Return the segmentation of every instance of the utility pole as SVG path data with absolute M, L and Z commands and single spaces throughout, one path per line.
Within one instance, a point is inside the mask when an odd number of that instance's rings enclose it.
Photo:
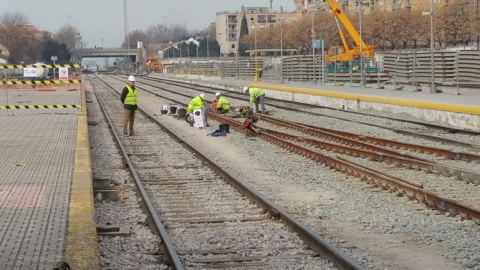
M 363 47 L 362 28 L 362 18 L 361 16 L 362 12 L 362 8 L 363 2 L 358 1 L 359 22 L 360 40 L 360 76 L 361 74 L 360 81 L 360 86 L 363 87 L 367 84 L 365 84 L 364 75 L 364 70 L 363 51 Z
M 166 20 L 168 16 L 163 16 L 164 20 L 164 24 L 166 27 Z
M 123 0 L 124 18 L 124 32 L 126 44 L 126 53 L 124 63 L 124 67 L 127 68 L 127 76 L 128 74 L 128 65 L 127 58 L 129 58 L 129 45 L 128 22 L 128 0 Z
M 281 52 L 281 72 L 280 76 L 281 80 L 280 80 L 282 84 L 284 82 L 283 73 L 283 23 L 284 19 L 282 16 L 280 19 L 281 35 L 280 40 Z
M 430 18 L 431 28 L 431 42 L 430 46 L 431 52 L 431 81 L 430 92 L 431 94 L 436 93 L 435 84 L 434 65 L 434 35 L 433 31 L 434 27 L 434 9 L 433 0 L 430 0 L 431 4 Z
M 70 28 L 71 23 L 70 25 L 70 18 L 73 16 L 69 15 L 65 17 L 69 18 L 68 19 L 68 25 Z
M 312 25 L 311 29 L 312 45 L 312 49 L 313 63 L 312 61 L 313 69 L 313 82 L 314 80 L 316 84 L 317 83 L 316 76 L 315 71 L 316 73 L 315 62 L 315 39 L 314 22 L 314 17 L 315 13 L 313 11 L 312 14 Z

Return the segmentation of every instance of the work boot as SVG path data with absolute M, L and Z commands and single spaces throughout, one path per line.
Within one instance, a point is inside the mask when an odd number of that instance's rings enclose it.
M 130 131 L 130 136 L 134 136 L 135 135 L 134 131 Z
M 128 136 L 128 132 L 126 131 L 124 131 L 123 134 L 124 136 Z

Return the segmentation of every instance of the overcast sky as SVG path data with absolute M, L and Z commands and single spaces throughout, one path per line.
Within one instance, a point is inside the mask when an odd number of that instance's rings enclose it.
M 9 11 L 20 11 L 29 18 L 31 24 L 42 30 L 57 32 L 62 26 L 67 25 L 69 20 L 67 16 L 72 16 L 69 23 L 78 29 L 89 47 L 102 46 L 102 37 L 104 41 L 104 47 L 118 47 L 123 40 L 124 33 L 123 12 L 123 0 L 83 0 L 79 1 L 63 0 L 45 0 L 41 1 L 23 0 L 0 0 L 0 12 Z M 269 6 L 269 0 L 144 0 L 129 0 L 129 30 L 145 29 L 149 26 L 164 22 L 165 15 L 167 24 L 182 23 L 190 29 L 202 29 L 215 20 L 217 11 L 239 11 L 242 5 L 252 7 Z M 289 12 L 293 11 L 295 7 L 294 0 L 273 0 L 274 10 L 279 10 L 281 5 Z

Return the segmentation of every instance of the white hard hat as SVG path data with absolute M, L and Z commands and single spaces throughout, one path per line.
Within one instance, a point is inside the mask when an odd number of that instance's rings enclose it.
M 221 95 L 220 92 L 218 92 L 214 95 L 219 96 Z
M 249 87 L 246 86 L 243 88 L 243 92 L 246 93 L 249 88 Z
M 201 93 L 203 94 L 198 95 L 200 96 L 202 100 L 205 99 L 205 94 Z
M 136 82 L 136 78 L 132 75 L 131 74 L 128 78 L 128 81 L 132 82 Z

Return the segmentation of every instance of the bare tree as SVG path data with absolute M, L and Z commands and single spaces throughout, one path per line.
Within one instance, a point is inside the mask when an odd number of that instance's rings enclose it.
M 29 25 L 28 26 L 29 21 L 28 17 L 19 12 L 6 12 L 0 16 L 0 42 L 9 52 L 9 61 L 13 63 L 19 63 L 23 61 L 35 61 L 38 57 L 39 52 L 35 45 L 37 41 L 33 38 L 34 34 L 34 27 Z
M 73 51 L 74 49 L 79 47 L 83 45 L 82 38 L 82 37 L 79 31 L 75 28 L 71 26 L 64 26 L 57 32 L 56 37 L 56 38 L 60 43 L 64 43 L 66 44 L 69 51 Z
M 142 42 L 147 43 L 149 39 L 147 34 L 142 30 L 136 30 L 129 33 L 129 44 L 128 48 L 132 49 L 137 48 L 137 42 Z M 122 45 L 122 48 L 127 48 L 126 44 L 127 42 L 125 39 Z

